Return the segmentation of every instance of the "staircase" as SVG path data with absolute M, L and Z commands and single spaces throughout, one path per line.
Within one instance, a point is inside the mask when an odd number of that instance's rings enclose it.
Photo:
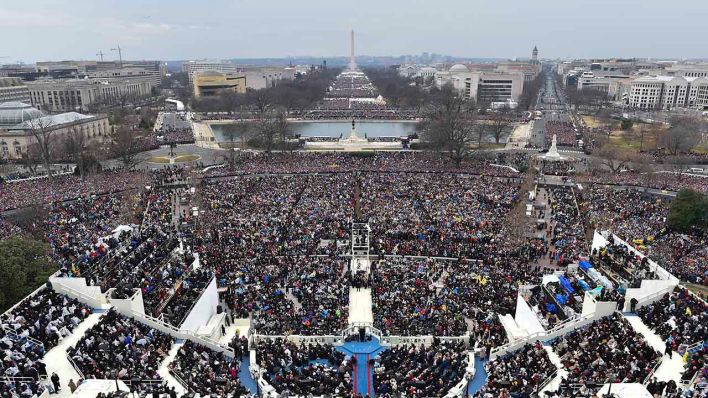
M 351 287 L 349 293 L 349 324 L 357 322 L 367 322 L 373 324 L 372 299 L 370 288 L 364 288 L 358 289 Z
M 545 396 L 544 392 L 552 392 L 557 391 L 560 387 L 562 378 L 567 378 L 568 373 L 565 369 L 559 357 L 553 350 L 552 346 L 548 345 L 543 345 L 544 350 L 546 350 L 550 360 L 552 364 L 556 366 L 557 371 L 555 376 L 539 393 L 540 396 Z
M 674 351 L 671 356 L 663 355 L 662 362 L 656 370 L 653 375 L 659 381 L 667 381 L 674 380 L 678 385 L 681 380 L 681 376 L 684 371 L 682 358 L 678 353 Z M 632 326 L 637 333 L 643 336 L 649 345 L 655 350 L 661 354 L 663 354 L 666 348 L 665 342 L 645 324 L 639 316 L 635 314 L 622 314 L 625 318 Z
M 158 373 L 166 383 L 168 388 L 171 389 L 174 387 L 176 392 L 179 397 L 186 393 L 186 389 L 170 374 L 169 369 L 169 365 L 173 362 L 176 357 L 179 350 L 184 344 L 184 342 L 174 342 L 167 356 L 163 361 L 158 369 Z
M 80 377 L 68 358 L 67 349 L 75 346 L 84 335 L 86 331 L 95 325 L 100 321 L 101 313 L 94 313 L 90 315 L 73 330 L 72 334 L 64 338 L 53 348 L 47 352 L 44 358 L 47 368 L 48 374 L 56 373 L 60 379 L 61 389 L 57 396 L 62 397 L 70 397 L 71 393 L 68 386 L 69 381 L 72 380 L 78 385 Z

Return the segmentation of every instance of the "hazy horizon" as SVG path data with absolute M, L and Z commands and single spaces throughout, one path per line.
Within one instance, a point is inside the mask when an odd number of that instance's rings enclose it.
M 0 35 L 3 39 L 0 63 L 7 63 L 70 59 L 96 60 L 98 51 L 103 51 L 106 60 L 119 58 L 116 52 L 109 49 L 121 45 L 124 59 L 150 59 L 171 60 L 312 57 L 326 58 L 347 56 L 350 28 L 356 31 L 356 54 L 374 56 L 398 56 L 428 52 L 462 58 L 527 58 L 536 44 L 542 58 L 611 58 L 695 59 L 703 57 L 705 31 L 703 22 L 708 16 L 708 7 L 703 0 L 677 0 L 669 6 L 657 0 L 577 0 L 573 2 L 554 0 L 533 3 L 526 0 L 512 0 L 507 2 L 444 0 L 433 3 L 418 0 L 382 2 L 362 0 L 353 4 L 313 0 L 298 2 L 273 1 L 268 4 L 253 0 L 215 0 L 202 3 L 180 0 L 167 3 L 156 0 L 109 0 L 98 2 L 87 0 L 4 0 L 0 13 Z M 666 18 L 659 23 L 670 8 L 692 18 Z

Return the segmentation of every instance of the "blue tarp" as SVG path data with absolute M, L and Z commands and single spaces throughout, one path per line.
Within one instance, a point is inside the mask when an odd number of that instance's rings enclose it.
M 580 268 L 584 270 L 585 271 L 589 270 L 588 269 L 593 267 L 592 264 L 585 260 L 581 260 L 579 263 Z
M 584 291 L 586 291 L 590 289 L 589 285 L 582 280 L 580 279 L 579 278 L 578 283 Z
M 556 300 L 560 305 L 564 305 L 567 301 L 567 296 L 559 294 L 556 294 L 555 296 Z
M 559 279 L 561 286 L 567 291 L 572 294 L 574 291 L 574 290 L 570 282 L 564 276 L 560 276 Z

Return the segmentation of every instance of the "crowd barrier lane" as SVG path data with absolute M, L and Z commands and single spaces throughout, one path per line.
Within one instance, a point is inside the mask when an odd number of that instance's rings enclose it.
M 171 376 L 188 392 L 192 393 L 194 392 L 184 380 L 175 372 L 173 370 L 169 369 L 168 371 Z

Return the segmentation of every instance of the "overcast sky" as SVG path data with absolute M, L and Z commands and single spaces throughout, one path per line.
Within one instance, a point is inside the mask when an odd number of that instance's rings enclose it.
M 533 46 L 538 45 L 541 57 L 638 57 L 689 58 L 708 57 L 708 0 L 374 0 L 26 0 L 0 0 L 0 57 L 0 63 L 69 59 L 95 59 L 99 49 L 107 54 L 106 59 L 117 58 L 117 53 L 109 51 L 119 43 L 123 49 L 124 59 L 153 59 L 172 60 L 202 58 L 228 58 L 348 55 L 348 29 L 356 30 L 357 54 L 378 55 L 418 54 L 425 51 L 464 57 L 528 57 Z

